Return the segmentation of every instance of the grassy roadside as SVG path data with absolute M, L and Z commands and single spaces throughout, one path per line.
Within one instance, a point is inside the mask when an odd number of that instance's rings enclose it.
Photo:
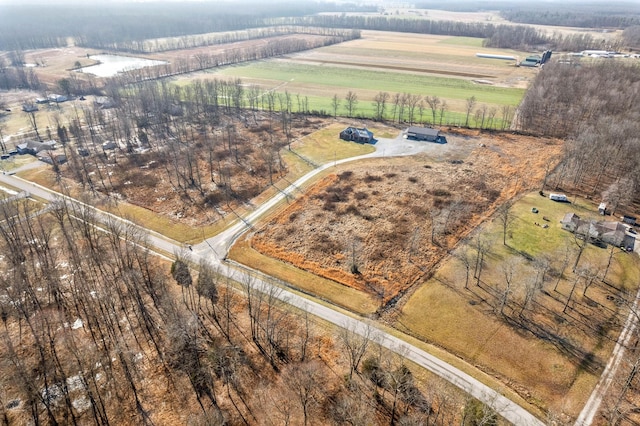
M 311 294 L 330 303 L 361 315 L 369 315 L 375 312 L 377 305 L 374 299 L 368 295 L 330 280 L 325 279 L 297 268 L 284 262 L 263 255 L 252 248 L 246 238 L 242 238 L 230 250 L 229 257 L 233 260 L 293 285 L 301 290 L 306 294 Z

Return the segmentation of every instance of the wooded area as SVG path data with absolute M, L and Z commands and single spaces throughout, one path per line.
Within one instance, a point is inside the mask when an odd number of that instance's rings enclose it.
M 640 148 L 640 107 L 637 102 L 640 92 L 640 76 L 637 65 L 621 62 L 600 61 L 578 65 L 555 63 L 546 65 L 527 92 L 520 107 L 517 119 L 519 128 L 529 132 L 566 138 L 566 151 L 562 162 L 549 182 L 550 188 L 561 188 L 582 193 L 596 201 L 603 199 L 609 203 L 614 212 L 623 210 L 638 202 L 637 191 L 640 186 L 640 160 L 636 154 Z
M 439 380 L 416 378 L 403 359 L 376 346 L 373 330 L 361 335 L 348 328 L 334 334 L 304 314 L 290 310 L 278 297 L 278 287 L 262 288 L 247 274 L 239 286 L 219 277 L 215 269 L 205 262 L 191 265 L 188 252 L 175 253 L 177 260 L 170 267 L 147 251 L 144 235 L 136 228 L 112 219 L 105 222 L 87 205 L 59 201 L 44 209 L 30 199 L 0 202 L 0 246 L 2 250 L 0 284 L 0 310 L 3 326 L 0 332 L 0 418 L 3 424 L 218 424 L 418 424 L 448 425 L 454 422 L 472 426 L 483 419 L 495 419 L 495 414 L 477 401 L 463 397 Z

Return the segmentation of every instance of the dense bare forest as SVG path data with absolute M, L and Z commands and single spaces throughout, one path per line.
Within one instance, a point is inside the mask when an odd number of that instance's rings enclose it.
M 103 218 L 85 205 L 60 201 L 44 209 L 37 203 L 25 198 L 0 202 L 0 245 L 2 249 L 0 284 L 0 311 L 3 324 L 0 333 L 0 417 L 2 424 L 250 424 L 422 424 L 445 425 L 455 422 L 470 425 L 496 416 L 477 401 L 463 397 L 438 380 L 416 379 L 402 358 L 377 347 L 373 331 L 361 336 L 348 328 L 334 335 L 307 316 L 290 310 L 279 300 L 276 287 L 268 289 L 256 286 L 249 275 L 237 286 L 219 276 L 207 262 L 191 265 L 187 253 L 176 253 L 177 259 L 170 267 L 147 251 L 144 237 L 136 228 Z
M 227 3 L 209 3 L 190 2 L 186 4 L 175 2 L 135 3 L 67 5 L 53 4 L 39 5 L 38 14 L 34 14 L 31 5 L 6 4 L 0 6 L 0 24 L 4 29 L 0 35 L 0 50 L 19 50 L 68 46 L 68 37 L 74 37 L 75 44 L 87 47 L 102 48 L 116 44 L 158 38 L 241 30 L 278 25 L 274 19 L 283 16 L 301 16 L 323 12 L 368 11 L 372 8 L 357 8 L 353 5 L 339 6 L 333 3 L 321 2 L 284 2 L 263 3 L 257 2 L 245 2 L 240 8 L 230 8 Z
M 603 199 L 609 202 L 613 212 L 627 208 L 638 201 L 636 194 L 640 184 L 640 160 L 636 154 L 640 146 L 640 107 L 637 102 L 640 92 L 640 76 L 637 64 L 612 61 L 601 61 L 581 64 L 553 63 L 546 65 L 526 94 L 519 111 L 518 120 L 521 129 L 539 134 L 567 138 L 565 157 L 553 176 L 552 186 L 577 190 L 596 200 Z

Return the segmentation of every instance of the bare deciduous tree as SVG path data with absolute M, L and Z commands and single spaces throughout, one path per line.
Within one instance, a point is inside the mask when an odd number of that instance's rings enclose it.
M 357 372 L 361 361 L 365 354 L 368 346 L 373 335 L 373 329 L 371 326 L 360 323 L 356 323 L 352 324 L 345 324 L 339 332 L 339 340 L 345 351 L 349 360 L 350 369 L 349 378 L 353 377 L 353 372 Z

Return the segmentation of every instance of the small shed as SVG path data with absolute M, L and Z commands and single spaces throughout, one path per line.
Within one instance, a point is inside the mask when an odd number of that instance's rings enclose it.
M 432 128 L 412 126 L 407 129 L 406 134 L 407 138 L 421 141 L 425 141 L 441 143 L 446 143 L 446 138 L 440 134 L 440 131 Z
M 579 226 L 581 221 L 579 216 L 577 214 L 573 213 L 567 213 L 563 218 L 561 221 L 561 228 L 570 232 L 575 232 L 575 231 L 578 227 Z
M 50 152 L 42 152 L 37 155 L 38 160 L 39 160 L 48 164 L 56 164 L 60 165 L 66 163 L 67 159 L 66 155 L 62 154 L 54 154 Z
M 26 103 L 22 105 L 22 110 L 25 112 L 29 112 L 27 113 L 38 111 L 39 109 L 37 105 L 35 104 L 30 103 Z
M 606 208 L 607 204 L 605 202 L 601 202 L 599 205 L 598 210 L 600 215 L 606 215 Z

